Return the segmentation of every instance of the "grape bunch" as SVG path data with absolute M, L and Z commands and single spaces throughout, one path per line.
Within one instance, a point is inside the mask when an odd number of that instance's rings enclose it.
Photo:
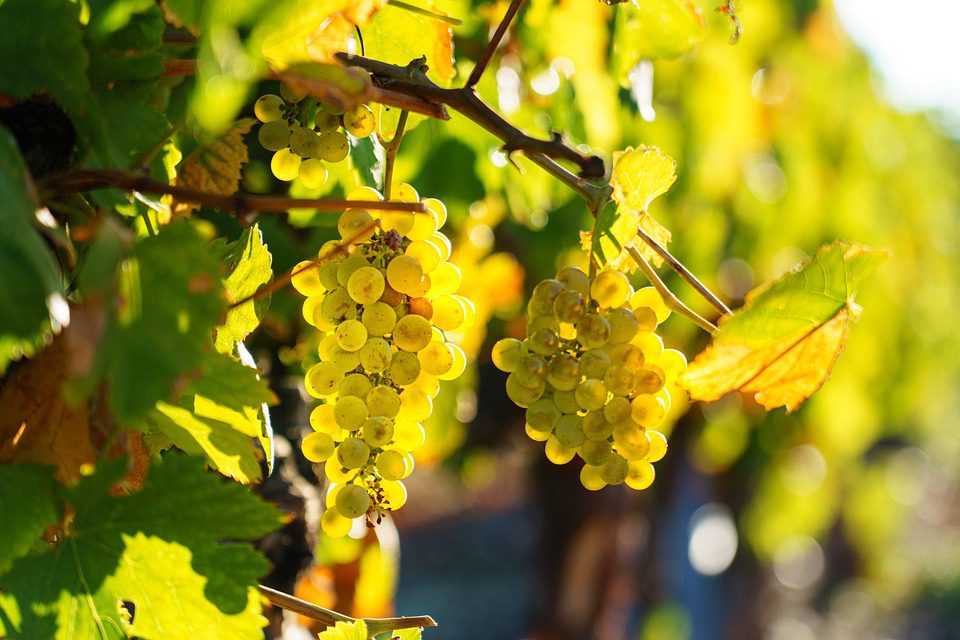
M 612 270 L 600 271 L 593 280 L 577 267 L 564 267 L 553 278 L 542 281 L 534 288 L 528 308 L 527 339 L 504 338 L 495 344 L 491 355 L 495 366 L 507 373 L 506 394 L 515 404 L 526 409 L 526 432 L 533 440 L 545 442 L 546 457 L 555 464 L 565 464 L 578 455 L 584 462 L 580 475 L 583 486 L 591 490 L 624 483 L 637 491 L 651 486 L 655 475 L 653 464 L 666 455 L 667 437 L 653 429 L 663 421 L 671 403 L 670 388 L 687 365 L 682 352 L 665 348 L 655 329 L 671 312 L 652 286 L 634 291 L 625 273 Z
M 289 182 L 298 177 L 305 186 L 312 189 L 321 188 L 326 182 L 328 174 L 325 162 L 339 163 L 349 155 L 349 141 L 344 131 L 358 138 L 366 137 L 372 134 L 376 125 L 375 115 L 369 106 L 361 104 L 351 110 L 345 111 L 333 105 L 304 99 L 305 95 L 296 93 L 285 85 L 281 85 L 280 95 L 267 94 L 258 98 L 254 106 L 255 115 L 261 123 L 257 134 L 259 143 L 267 150 L 275 152 L 271 160 L 271 170 L 278 179 Z
M 440 381 L 456 379 L 466 368 L 466 355 L 458 345 L 448 341 L 444 332 L 460 332 L 471 326 L 476 312 L 471 300 L 456 294 L 462 281 L 459 269 L 449 262 L 451 243 L 439 230 L 448 216 L 442 202 L 431 197 L 421 200 L 412 186 L 400 183 L 394 190 L 397 201 L 424 203 L 427 213 L 349 209 L 339 217 L 338 228 L 342 241 L 331 241 L 321 248 L 318 261 L 305 261 L 294 267 L 292 285 L 304 296 L 303 317 L 320 331 L 319 362 L 307 370 L 304 384 L 309 394 L 322 402 L 309 415 L 313 431 L 302 440 L 303 455 L 312 462 L 325 464 L 325 475 L 331 483 L 321 524 L 330 536 L 345 536 L 355 518 L 401 508 L 407 498 L 403 481 L 414 469 L 413 453 L 425 443 L 424 421 L 430 416 Z M 380 192 L 363 186 L 347 196 L 350 200 L 382 201 Z M 353 246 L 350 255 L 340 253 L 347 242 Z

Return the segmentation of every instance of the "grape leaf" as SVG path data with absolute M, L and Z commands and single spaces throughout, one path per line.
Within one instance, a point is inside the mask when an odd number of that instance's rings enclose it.
M 613 44 L 613 55 L 615 74 L 623 80 L 640 60 L 672 58 L 683 54 L 701 41 L 705 35 L 704 20 L 698 7 L 690 0 L 636 0 L 618 5 Z
M 249 132 L 255 121 L 246 117 L 214 138 L 201 144 L 188 156 L 179 169 L 174 184 L 179 187 L 223 195 L 233 195 L 238 190 L 242 166 L 248 161 L 248 151 L 243 137 Z M 174 217 L 188 215 L 199 206 L 195 203 L 191 202 L 174 201 L 170 211 Z
M 257 224 L 244 232 L 229 250 L 226 261 L 234 265 L 232 273 L 223 281 L 227 299 L 231 304 L 244 299 L 253 294 L 263 285 L 272 279 L 272 256 L 263 241 L 262 232 Z M 242 340 L 259 325 L 269 303 L 269 296 L 255 301 L 251 300 L 228 310 L 225 321 L 216 331 L 216 348 L 223 353 L 231 353 L 237 342 Z
M 611 180 L 613 191 L 612 197 L 623 207 L 639 212 L 646 212 L 654 199 L 667 191 L 676 179 L 676 161 L 656 147 L 650 146 L 641 146 L 637 148 L 629 147 L 624 151 L 614 153 Z
M 60 520 L 61 506 L 52 467 L 28 464 L 0 465 L 0 518 L 4 523 L 3 544 L 0 544 L 0 573 L 6 572 L 12 561 L 26 554 L 48 525 L 54 524 Z
M 203 471 L 197 460 L 181 455 L 167 455 L 152 466 L 140 492 L 115 498 L 107 490 L 124 474 L 123 460 L 104 464 L 65 495 L 76 513 L 56 546 L 17 560 L 8 574 L 0 578 L 0 633 L 10 638 L 51 638 L 69 640 L 139 637 L 146 639 L 183 640 L 202 638 L 261 639 L 264 620 L 260 615 L 260 602 L 255 587 L 257 578 L 269 569 L 265 559 L 242 541 L 261 537 L 280 524 L 278 511 L 236 484 L 224 482 Z M 132 604 L 132 623 L 119 604 Z
M 264 419 L 261 415 L 261 405 L 272 400 L 273 397 L 264 381 L 258 379 L 256 371 L 223 354 L 210 354 L 202 363 L 200 375 L 189 383 L 177 403 L 159 402 L 155 410 L 146 417 L 145 424 L 149 431 L 162 433 L 172 444 L 189 453 L 205 456 L 209 464 L 223 474 L 244 483 L 260 480 L 261 472 L 254 440 L 262 435 L 264 430 Z
M 352 622 L 347 622 L 337 621 L 333 627 L 329 627 L 319 634 L 318 640 L 367 640 L 368 636 L 367 630 L 367 626 L 364 620 L 356 620 Z
M 34 228 L 36 207 L 27 192 L 27 172 L 13 137 L 0 126 L 0 200 L 3 204 L 0 208 L 0 267 L 4 283 L 0 290 L 0 337 L 29 338 L 36 335 L 50 320 L 50 311 L 66 307 L 56 261 L 41 236 Z M 10 354 L 0 350 L 0 371 L 4 368 Z
M 815 257 L 800 270 L 786 275 L 768 287 L 755 290 L 748 295 L 745 305 L 734 314 L 721 320 L 719 333 L 705 350 L 695 358 L 681 378 L 681 382 L 695 400 L 712 401 L 731 391 L 753 393 L 757 401 L 768 409 L 784 406 L 791 412 L 823 385 L 846 342 L 850 321 L 858 319 L 860 310 L 852 299 L 860 282 L 885 257 L 886 253 L 856 245 L 836 242 L 820 249 Z

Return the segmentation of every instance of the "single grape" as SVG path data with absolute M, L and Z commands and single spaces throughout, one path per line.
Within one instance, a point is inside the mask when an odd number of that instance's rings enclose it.
M 576 447 L 568 447 L 562 444 L 557 437 L 551 436 L 546 440 L 545 451 L 546 456 L 549 461 L 554 464 L 559 465 L 565 464 L 571 461 L 576 455 Z
M 331 362 L 322 362 L 313 366 L 307 373 L 305 377 L 305 387 L 310 395 L 318 398 L 328 396 L 335 393 L 340 382 L 343 378 L 343 374 L 335 364 Z
M 316 262 L 307 260 L 299 263 L 293 268 L 291 275 L 291 284 L 301 294 L 307 296 L 316 296 L 325 293 L 326 290 L 320 279 L 320 269 Z
M 321 519 L 321 526 L 324 533 L 333 538 L 341 538 L 347 535 L 352 527 L 352 523 L 351 519 L 345 518 L 339 511 L 334 508 L 329 508 L 323 512 Z
M 458 378 L 466 370 L 467 360 L 466 354 L 462 348 L 458 345 L 453 343 L 446 343 L 453 355 L 453 362 L 450 369 L 446 372 L 437 376 L 438 380 L 452 380 Z
M 454 357 L 453 351 L 448 343 L 432 341 L 418 353 L 418 356 L 422 369 L 433 375 L 439 376 L 448 372 L 452 368 Z
M 397 415 L 397 419 L 409 422 L 421 422 L 427 419 L 432 413 L 433 404 L 432 399 L 427 393 L 417 387 L 411 386 L 404 389 L 399 396 L 400 400 L 400 409 Z
M 360 304 L 371 304 L 377 301 L 381 297 L 386 283 L 383 275 L 379 269 L 371 266 L 365 266 L 358 269 L 349 277 L 347 285 L 347 290 L 351 298 L 356 302 Z
M 575 390 L 575 397 L 578 404 L 583 410 L 595 410 L 602 409 L 607 399 L 607 390 L 602 381 L 595 379 L 586 379 L 577 386 Z
M 392 307 L 382 302 L 375 302 L 364 306 L 361 319 L 370 336 L 382 336 L 391 332 L 396 324 L 396 313 Z
M 378 337 L 368 339 L 366 344 L 359 350 L 358 354 L 360 364 L 367 373 L 380 373 L 386 370 L 390 365 L 393 355 L 393 351 L 390 345 L 385 339 Z
M 320 267 L 320 280 L 324 287 L 329 291 L 334 289 L 340 286 L 337 277 L 337 272 L 341 263 L 345 259 L 341 257 L 335 257 L 324 261 Z
M 376 125 L 376 118 L 371 108 L 366 105 L 359 105 L 354 109 L 346 111 L 343 115 L 343 126 L 350 134 L 358 138 L 363 138 L 372 134 Z
M 419 195 L 416 189 L 408 183 L 403 182 L 395 185 L 392 195 L 392 199 L 397 201 L 411 203 L 415 203 L 420 201 Z
M 530 344 L 533 351 L 544 356 L 549 356 L 555 353 L 559 345 L 559 338 L 555 332 L 549 329 L 541 329 L 530 335 Z
M 302 442 L 301 447 L 305 458 L 312 462 L 318 463 L 323 462 L 329 458 L 334 452 L 335 446 L 334 442 L 329 434 L 318 432 L 312 432 L 305 437 Z
M 398 510 L 404 505 L 407 499 L 407 491 L 405 485 L 400 481 L 396 481 L 384 480 L 381 485 L 385 498 L 385 506 L 392 510 Z
M 654 395 L 648 395 L 642 394 L 633 398 L 631 405 L 631 416 L 634 421 L 643 426 L 648 428 L 658 426 L 663 420 L 666 413 L 666 409 L 661 399 Z
M 311 412 L 309 419 L 311 427 L 314 431 L 326 433 L 338 440 L 342 428 L 337 424 L 333 414 L 333 405 L 329 404 L 321 404 L 314 408 Z
M 314 295 L 306 298 L 302 306 L 302 316 L 307 323 L 321 330 L 321 332 L 328 330 L 333 327 L 322 321 L 322 318 L 317 317 L 319 307 L 323 300 L 324 295 Z
M 359 373 L 353 373 L 344 377 L 338 388 L 338 394 L 340 397 L 349 396 L 354 396 L 365 399 L 367 395 L 374 386 L 367 375 Z
M 337 279 L 340 286 L 346 288 L 350 277 L 355 272 L 361 268 L 370 266 L 369 261 L 362 254 L 356 253 L 342 261 L 338 267 L 337 274 Z
M 343 467 L 337 455 L 333 455 L 325 462 L 324 471 L 326 476 L 331 482 L 338 483 L 343 483 L 348 481 L 356 475 L 356 470 Z
M 377 385 L 367 394 L 366 401 L 370 416 L 384 416 L 388 418 L 393 418 L 398 415 L 401 405 L 401 397 L 395 390 L 388 386 L 384 385 Z
M 271 169 L 273 173 L 279 180 L 286 181 L 291 181 L 298 176 L 301 162 L 301 157 L 293 153 L 289 149 L 283 148 L 275 152 L 271 160 Z
M 616 396 L 627 396 L 632 394 L 636 382 L 634 372 L 628 368 L 620 365 L 616 365 L 609 368 L 603 378 L 603 382 L 608 391 Z
M 390 365 L 387 374 L 394 383 L 400 386 L 406 386 L 413 383 L 419 375 L 421 370 L 420 360 L 416 354 L 405 351 L 399 351 L 394 354 Z
M 343 517 L 352 519 L 364 515 L 370 507 L 371 501 L 367 492 L 362 486 L 351 484 L 343 487 L 338 493 L 336 499 L 336 509 Z
M 603 316 L 607 321 L 610 327 L 610 332 L 608 340 L 609 344 L 619 344 L 628 343 L 636 334 L 639 328 L 639 324 L 633 312 L 629 309 L 625 307 L 620 307 L 609 311 Z
M 602 347 L 607 343 L 610 335 L 610 326 L 606 319 L 596 314 L 589 313 L 583 316 L 576 324 L 577 332 L 577 338 L 581 345 L 588 349 Z
M 334 416 L 338 425 L 340 425 L 343 429 L 352 430 L 358 429 L 366 420 L 368 416 L 368 410 L 366 402 L 363 399 L 352 396 L 346 396 L 338 399 L 334 407 Z
M 606 459 L 601 466 L 600 473 L 604 482 L 609 485 L 616 485 L 623 484 L 628 474 L 629 470 L 627 461 L 619 455 L 613 454 Z
M 363 323 L 354 319 L 352 320 L 346 320 L 337 327 L 335 333 L 338 345 L 344 350 L 352 352 L 357 351 L 364 346 L 367 340 L 367 331 Z
M 683 353 L 674 349 L 664 349 L 655 363 L 663 372 L 666 380 L 676 380 L 679 376 L 687 367 L 687 360 Z
M 438 296 L 456 293 L 461 286 L 462 276 L 460 269 L 454 264 L 447 262 L 441 262 L 434 270 L 430 272 L 432 285 L 431 290 L 431 295 Z
M 664 322 L 669 316 L 671 312 L 670 308 L 666 305 L 659 293 L 653 286 L 638 289 L 631 297 L 629 301 L 632 308 L 647 307 L 654 310 L 658 323 Z
M 318 131 L 322 133 L 333 131 L 340 127 L 340 116 L 332 112 L 326 108 L 319 108 L 314 119 L 314 123 Z
M 387 281 L 392 288 L 399 292 L 409 294 L 419 286 L 423 277 L 423 270 L 419 262 L 414 258 L 409 256 L 401 255 L 392 259 L 387 266 L 386 271 L 386 277 Z
M 580 408 L 575 399 L 575 392 L 572 390 L 554 390 L 553 397 L 553 401 L 562 412 L 571 414 L 579 412 Z
M 600 441 L 596 440 L 586 439 L 578 449 L 578 454 L 587 464 L 594 465 L 601 465 L 613 454 L 610 443 L 605 440 Z
M 662 339 L 659 335 L 649 332 L 639 332 L 633 339 L 631 343 L 639 348 L 647 361 L 654 361 L 662 354 L 664 347 Z
M 651 430 L 647 430 L 646 435 L 650 444 L 649 450 L 644 459 L 648 462 L 656 462 L 662 459 L 666 453 L 668 446 L 666 437 L 662 432 Z
M 597 274 L 590 288 L 590 297 L 598 303 L 601 308 L 614 308 L 619 307 L 627 302 L 633 292 L 628 277 L 620 271 L 605 270 Z
M 368 462 L 370 451 L 370 447 L 361 439 L 357 437 L 347 437 L 337 448 L 337 458 L 343 467 L 349 469 L 358 469 L 364 466 Z
M 448 237 L 442 233 L 438 231 L 428 241 L 436 245 L 441 251 L 442 261 L 448 261 L 452 252 L 452 246 Z
M 434 244 L 425 240 L 417 240 L 410 243 L 405 251 L 405 255 L 415 259 L 421 265 L 421 270 L 425 273 L 432 273 L 441 263 L 442 256 L 438 247 Z
M 296 127 L 296 126 L 291 129 L 289 145 L 291 152 L 303 158 L 314 158 L 317 154 L 319 146 L 319 136 L 311 129 L 302 126 Z
M 611 435 L 614 429 L 614 424 L 607 420 L 602 410 L 593 410 L 586 413 L 582 419 L 582 428 L 587 439 L 599 441 L 606 441 Z
M 357 352 L 350 352 L 343 349 L 338 344 L 331 349 L 330 360 L 344 375 L 354 370 L 359 364 L 359 357 Z
M 532 429 L 543 432 L 551 432 L 555 427 L 562 416 L 562 414 L 555 404 L 552 399 L 543 398 L 531 404 L 527 409 L 525 413 L 526 422 Z
M 385 480 L 401 480 L 409 474 L 407 459 L 401 452 L 393 449 L 389 449 L 381 452 L 377 457 L 375 463 L 376 472 Z
M 610 357 L 611 365 L 616 366 L 622 366 L 632 370 L 636 370 L 643 366 L 645 358 L 641 349 L 633 344 L 615 345 L 610 351 Z
M 524 354 L 521 341 L 514 338 L 503 338 L 494 344 L 491 353 L 492 360 L 495 366 L 500 370 L 509 373 L 516 370 Z
M 627 460 L 635 460 L 642 459 L 648 454 L 650 447 L 650 442 L 644 428 L 631 421 L 625 421 L 617 425 L 614 429 L 612 434 L 615 445 L 619 454 Z
M 550 363 L 547 370 L 546 379 L 555 389 L 562 391 L 573 391 L 581 381 L 581 373 L 580 364 L 574 356 L 567 354 L 561 354 L 551 359 Z
M 393 439 L 394 427 L 393 422 L 389 417 L 378 415 L 373 415 L 366 420 L 362 428 L 362 440 L 371 448 L 380 448 L 386 445 Z
M 643 490 L 651 486 L 655 478 L 655 471 L 653 466 L 649 462 L 640 460 L 628 461 L 628 473 L 625 479 L 625 483 L 632 489 L 637 490 Z
M 566 447 L 575 448 L 579 447 L 586 439 L 582 424 L 582 419 L 579 415 L 573 414 L 574 415 L 566 414 L 561 417 L 554 428 L 554 434 L 558 441 Z
M 462 301 L 459 297 L 451 295 L 437 297 L 432 301 L 433 307 L 433 323 L 442 330 L 451 331 L 458 329 L 464 322 L 466 318 L 466 308 Z
M 535 429 L 528 424 L 525 424 L 525 433 L 530 439 L 536 442 L 545 442 L 553 437 L 551 431 L 539 431 Z
M 557 296 L 554 302 L 554 313 L 560 322 L 575 323 L 585 315 L 586 311 L 586 306 L 584 297 L 578 292 L 570 290 L 565 290 Z
M 589 349 L 582 354 L 580 358 L 580 368 L 582 372 L 586 377 L 591 378 L 602 379 L 611 365 L 611 358 L 608 352 L 602 349 Z
M 258 141 L 263 148 L 269 151 L 279 151 L 286 148 L 289 144 L 291 135 L 289 127 L 285 121 L 270 121 L 260 126 L 257 133 Z
M 517 373 L 513 372 L 507 377 L 506 384 L 506 392 L 509 399 L 522 408 L 526 408 L 538 400 L 543 394 L 545 386 L 542 384 L 535 388 L 526 387 L 518 382 L 516 378 Z
M 408 233 L 406 234 L 409 239 L 416 241 L 424 241 L 431 237 L 439 229 L 439 218 L 437 212 L 428 206 L 426 212 L 419 213 L 415 213 L 413 223 Z
M 395 446 L 399 447 L 407 451 L 415 451 L 421 448 L 425 444 L 426 436 L 425 430 L 422 425 L 416 422 L 402 421 L 395 421 L 394 442 Z
M 591 491 L 597 491 L 605 487 L 606 483 L 603 479 L 601 466 L 596 465 L 586 464 L 581 468 L 580 475 L 581 484 L 587 489 Z
M 654 310 L 648 307 L 638 307 L 632 310 L 638 324 L 638 331 L 649 332 L 653 332 L 656 328 L 658 323 L 657 316 Z
M 664 373 L 658 366 L 651 364 L 645 364 L 636 371 L 636 383 L 635 388 L 637 393 L 644 394 L 653 394 L 659 391 L 665 385 L 665 377 Z
M 522 357 L 517 368 L 512 374 L 519 383 L 530 388 L 543 387 L 547 373 L 547 368 L 546 361 L 541 357 L 533 354 L 529 354 Z
M 569 266 L 561 269 L 556 275 L 556 280 L 562 283 L 566 289 L 578 292 L 585 297 L 589 295 L 590 287 L 590 279 L 582 270 L 574 266 Z
M 300 164 L 298 175 L 301 182 L 309 189 L 319 189 L 325 185 L 328 178 L 328 170 L 321 160 L 310 158 Z
M 603 413 L 604 417 L 608 422 L 617 423 L 627 420 L 631 418 L 632 410 L 631 401 L 625 397 L 619 396 L 611 398 L 603 408 Z M 341 382 L 341 387 L 344 385 Z
M 399 319 L 396 324 L 393 331 L 393 338 L 394 342 L 398 348 L 405 351 L 416 352 L 424 348 L 431 341 L 432 333 L 429 321 L 417 315 L 406 315 Z
M 315 157 L 328 162 L 337 163 L 343 161 L 349 153 L 349 142 L 345 135 L 338 131 L 328 131 L 320 134 L 317 138 L 315 153 Z
M 254 105 L 254 112 L 256 117 L 260 122 L 266 123 L 283 119 L 282 107 L 284 103 L 283 99 L 279 96 L 272 94 L 266 94 L 258 98 Z

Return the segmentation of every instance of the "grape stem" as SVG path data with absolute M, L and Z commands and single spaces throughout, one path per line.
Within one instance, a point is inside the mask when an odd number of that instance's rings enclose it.
M 395 132 L 392 138 L 387 142 L 380 140 L 385 149 L 384 175 L 382 193 L 385 200 L 390 201 L 391 195 L 392 181 L 396 158 L 407 121 L 409 112 L 403 109 L 400 114 Z
M 687 306 L 673 294 L 650 264 L 642 255 L 636 247 L 631 246 L 627 248 L 629 254 L 645 274 L 669 307 L 691 320 L 700 327 L 712 335 L 719 334 L 719 328 L 714 324 Z
M 270 604 L 324 623 L 327 627 L 334 626 L 336 622 L 352 623 L 358 620 L 327 608 L 318 606 L 301 599 L 261 584 L 258 588 L 259 592 Z M 388 631 L 411 628 L 430 627 L 436 627 L 437 623 L 432 617 L 425 615 L 420 616 L 405 616 L 389 618 L 362 618 L 366 624 L 368 636 L 372 637 Z
M 56 192 L 72 192 L 111 188 L 127 191 L 167 195 L 184 202 L 190 202 L 239 213 L 270 213 L 285 212 L 292 208 L 308 208 L 320 211 L 340 213 L 348 207 L 421 212 L 426 212 L 426 206 L 420 203 L 387 202 L 332 199 L 317 199 L 270 196 L 258 196 L 241 193 L 226 195 L 174 186 L 137 174 L 114 170 L 79 170 L 49 177 L 39 182 L 41 188 Z

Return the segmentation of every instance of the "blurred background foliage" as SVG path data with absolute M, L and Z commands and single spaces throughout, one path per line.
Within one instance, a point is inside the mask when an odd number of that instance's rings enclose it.
M 744 33 L 733 45 L 730 20 L 701 1 L 702 40 L 683 55 L 647 60 L 660 50 L 617 18 L 617 9 L 591 0 L 531 0 L 479 87 L 480 94 L 520 128 L 542 136 L 555 129 L 605 157 L 630 145 L 655 145 L 678 160 L 678 181 L 650 212 L 673 232 L 672 252 L 735 308 L 751 288 L 786 272 L 824 243 L 838 238 L 889 250 L 892 256 L 863 286 L 857 301 L 865 309 L 827 385 L 795 414 L 765 413 L 748 398 L 730 396 L 712 404 L 676 407 L 670 451 L 653 488 L 638 497 L 617 486 L 589 495 L 568 470 L 547 468 L 538 447 L 524 439 L 522 414 L 505 399 L 502 376 L 489 365 L 489 347 L 497 338 L 522 332 L 523 301 L 533 285 L 565 263 L 582 262 L 577 233 L 588 228 L 589 214 L 573 193 L 519 156 L 515 169 L 486 132 L 456 113 L 449 122 L 420 120 L 401 145 L 396 177 L 447 203 L 454 259 L 464 271 L 464 291 L 477 303 L 477 325 L 462 340 L 476 366 L 438 399 L 423 461 L 412 479 L 409 503 L 399 515 L 400 565 L 392 536 L 319 543 L 320 566 L 301 581 L 300 592 L 363 616 L 387 613 L 399 565 L 399 613 L 433 613 L 443 626 L 429 637 L 486 638 L 508 637 L 689 639 L 960 638 L 960 422 L 958 287 L 958 146 L 924 115 L 900 113 L 880 98 L 868 61 L 844 33 L 829 2 L 745 0 L 737 5 Z M 292 381 L 308 366 L 315 346 L 293 295 L 279 294 L 253 346 L 262 361 L 272 359 L 275 384 L 290 386 L 274 416 L 292 441 L 304 432 L 306 408 Z M 261 222 L 279 273 L 332 237 L 332 216 L 301 212 Z M 459 78 L 464 78 L 508 4 L 444 0 L 436 6 L 465 23 L 454 29 Z M 708 336 L 676 315 L 665 324 L 665 342 L 693 357 Z M 250 191 L 274 191 L 265 153 L 253 146 L 243 184 Z M 674 291 L 705 316 L 711 310 L 677 279 L 665 274 Z M 344 170 L 329 193 L 348 192 L 358 175 Z M 373 52 L 378 34 L 370 32 L 365 45 Z

